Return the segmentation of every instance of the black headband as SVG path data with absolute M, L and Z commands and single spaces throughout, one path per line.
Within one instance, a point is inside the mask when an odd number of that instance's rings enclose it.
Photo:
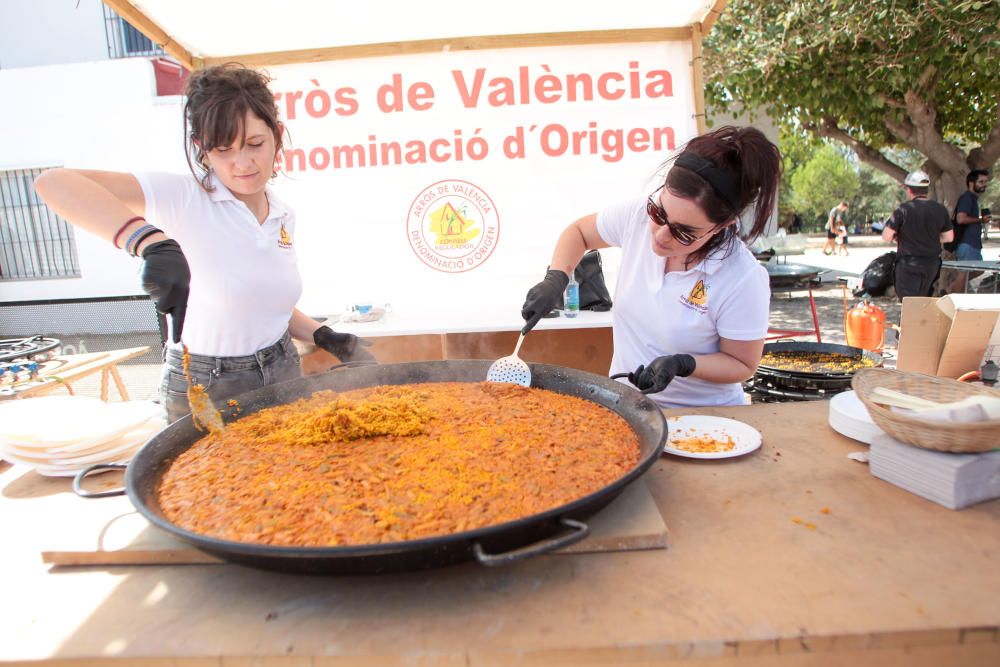
M 676 159 L 675 164 L 695 172 L 704 178 L 712 187 L 716 193 L 730 206 L 734 213 L 740 213 L 740 186 L 738 178 L 732 171 L 720 168 L 701 156 L 691 152 L 684 152 Z

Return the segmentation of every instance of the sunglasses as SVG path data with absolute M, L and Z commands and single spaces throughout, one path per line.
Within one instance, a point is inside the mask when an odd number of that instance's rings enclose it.
M 652 194 L 647 198 L 646 210 L 647 214 L 653 222 L 659 226 L 666 226 L 674 239 L 682 245 L 689 246 L 719 230 L 714 226 L 703 234 L 697 236 L 690 231 L 686 226 L 670 222 L 666 212 L 658 200 Z

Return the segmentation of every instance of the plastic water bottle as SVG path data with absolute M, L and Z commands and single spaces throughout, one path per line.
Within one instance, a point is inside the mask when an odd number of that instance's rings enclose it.
M 579 298 L 579 285 L 571 275 L 565 291 L 565 304 L 564 315 L 567 317 L 577 317 L 580 305 Z

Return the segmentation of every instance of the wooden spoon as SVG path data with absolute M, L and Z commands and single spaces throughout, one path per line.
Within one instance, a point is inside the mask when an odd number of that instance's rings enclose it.
M 200 430 L 212 433 L 222 433 L 225 428 L 221 415 L 214 405 L 204 386 L 200 384 L 194 384 L 190 372 L 190 355 L 187 347 L 183 344 L 183 370 L 188 382 L 188 400 L 194 425 Z

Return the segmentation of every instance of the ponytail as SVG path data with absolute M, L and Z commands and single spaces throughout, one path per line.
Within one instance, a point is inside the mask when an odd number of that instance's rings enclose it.
M 692 200 L 701 208 L 710 222 L 720 225 L 730 222 L 754 204 L 753 221 L 743 238 L 748 244 L 762 235 L 776 205 L 782 167 L 780 151 L 761 131 L 753 127 L 723 126 L 715 130 L 691 139 L 683 148 L 666 177 L 665 187 L 676 196 Z M 738 228 L 734 224 L 713 237 L 689 257 L 689 265 L 700 261 L 717 248 L 734 242 L 739 235 Z

